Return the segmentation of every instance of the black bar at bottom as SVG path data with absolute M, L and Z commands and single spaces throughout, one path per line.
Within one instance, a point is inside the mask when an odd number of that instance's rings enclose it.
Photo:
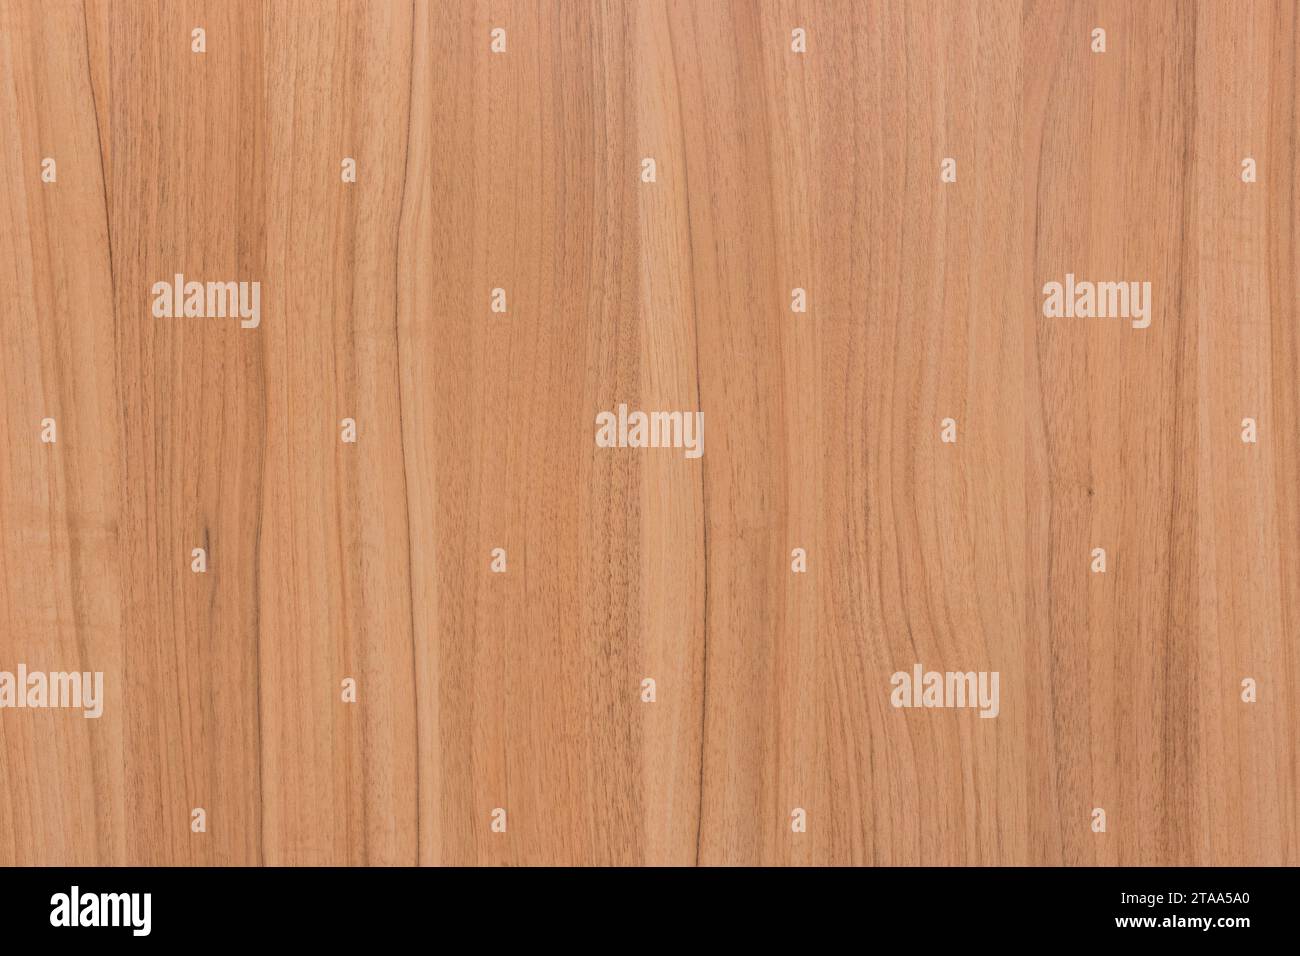
M 25 940 L 147 944 L 151 941 L 215 944 L 282 940 L 331 946 L 392 940 L 460 946 L 513 941 L 550 945 L 592 941 L 616 950 L 659 951 L 706 939 L 737 945 L 752 942 L 768 948 L 791 935 L 801 944 L 839 948 L 887 940 L 901 943 L 1041 941 L 1129 937 L 1138 942 L 1203 940 L 1220 946 L 1241 941 L 1258 931 L 1286 932 L 1295 872 L 1284 868 L 1018 868 L 667 869 L 159 868 L 0 868 L 0 928 L 6 943 Z

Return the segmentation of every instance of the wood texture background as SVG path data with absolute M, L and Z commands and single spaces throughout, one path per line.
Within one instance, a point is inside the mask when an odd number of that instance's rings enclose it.
M 1300 252 L 1295 2 L 782 2 L 189 2 L 0 0 L 0 401 L 0 666 L 106 672 L 106 712 L 0 711 L 0 864 L 1300 864 Z M 594 415 L 619 404 L 706 412 L 705 453 L 595 448 Z M 1000 671 L 1002 714 L 891 708 L 889 675 L 918 661 L 930 669 Z M 194 280 L 260 280 L 263 323 L 152 318 L 150 285 L 179 272 Z M 1040 288 L 1064 277 L 1153 282 L 1154 323 L 1042 318 Z M 209 572 L 190 573 L 190 548 L 208 548 Z M 359 443 L 339 443 L 340 418 L 357 419 Z M 939 443 L 940 419 L 959 421 L 957 445 Z M 791 574 L 791 548 L 808 549 L 809 573 Z M 808 314 L 790 314 L 793 287 L 808 289 Z M 489 312 L 491 288 L 507 289 L 508 314 Z M 1259 444 L 1239 440 L 1245 416 L 1259 419 Z M 343 677 L 358 678 L 358 703 L 339 702 Z M 358 159 L 358 182 L 339 182 L 342 157 Z M 507 549 L 508 573 L 489 572 L 491 548 Z M 941 158 L 958 159 L 958 182 L 940 183 Z M 208 833 L 190 832 L 190 808 L 207 809 Z M 38 441 L 44 416 L 58 420 L 57 444 Z M 1088 573 L 1096 546 L 1108 549 L 1108 573 Z M 1240 182 L 1242 157 L 1258 160 L 1258 183 Z M 57 158 L 58 183 L 41 183 L 42 157 Z M 808 29 L 808 53 L 790 52 L 793 27 Z M 1107 29 L 1107 53 L 1089 52 L 1092 27 Z M 508 809 L 508 833 L 489 830 L 493 807 Z M 192 27 L 207 29 L 207 53 L 190 53 Z M 791 833 L 791 808 L 807 809 L 808 832 Z M 657 158 L 658 182 L 639 181 L 644 156 Z M 658 702 L 639 701 L 644 676 L 658 680 Z M 507 53 L 489 51 L 494 26 L 507 28 Z M 1259 681 L 1257 704 L 1238 698 L 1246 676 Z M 1108 832 L 1091 832 L 1091 808 L 1107 810 Z

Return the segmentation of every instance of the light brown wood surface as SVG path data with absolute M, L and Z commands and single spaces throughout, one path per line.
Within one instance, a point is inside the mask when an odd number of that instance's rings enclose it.
M 783 2 L 191 2 L 0 0 L 0 666 L 105 672 L 104 711 L 0 709 L 0 864 L 1300 864 L 1300 189 L 1295 2 Z M 618 405 L 705 412 L 705 450 L 596 448 L 594 416 Z M 1065 277 L 1152 282 L 1152 323 L 1042 316 L 1042 285 Z M 890 706 L 891 674 L 925 668 L 1001 673 L 1001 714 Z M 173 277 L 262 283 L 261 323 L 152 316 L 150 286 Z M 1258 420 L 1258 443 L 1240 440 L 1244 417 Z M 791 572 L 791 549 L 807 550 L 808 572 Z M 341 182 L 342 158 L 357 159 L 357 182 Z M 339 441 L 344 417 L 356 419 L 357 443 Z

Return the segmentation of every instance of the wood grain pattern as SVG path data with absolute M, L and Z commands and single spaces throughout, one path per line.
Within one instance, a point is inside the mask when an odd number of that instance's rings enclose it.
M 1300 864 L 1300 389 L 1297 8 L 1294 2 L 883 2 L 876 0 L 201 2 L 0 0 L 0 262 L 4 307 L 0 344 L 0 666 L 105 672 L 105 711 L 0 710 L 0 864 Z M 618 405 L 706 413 L 705 454 L 595 447 L 594 416 Z M 889 678 L 913 666 L 1001 673 L 1001 713 L 891 708 Z M 1041 288 L 1064 277 L 1152 282 L 1153 323 L 1043 318 Z M 262 283 L 262 324 L 152 317 L 150 286 L 173 277 Z M 1107 573 L 1089 573 L 1091 548 L 1107 549 Z M 1240 441 L 1242 418 L 1258 419 L 1258 444 Z M 942 158 L 957 158 L 958 182 L 940 182 Z M 342 157 L 357 159 L 357 183 L 339 180 Z M 958 443 L 938 441 L 945 417 L 958 421 Z M 190 572 L 193 547 L 208 550 L 208 572 Z M 790 312 L 793 288 L 807 289 L 808 313 Z M 791 52 L 792 28 L 807 29 L 808 53 Z M 57 419 L 57 443 L 38 440 L 44 417 Z M 794 547 L 807 549 L 808 573 L 790 572 Z M 357 420 L 358 442 L 339 442 L 344 417 Z M 792 808 L 807 810 L 807 833 L 791 833 Z M 657 182 L 641 182 L 641 158 L 656 158 Z M 490 311 L 491 289 L 506 289 L 507 313 Z M 207 810 L 207 832 L 190 832 L 193 807 Z M 1258 702 L 1240 700 L 1244 677 L 1258 680 Z M 57 158 L 57 182 L 41 181 L 42 158 Z M 1095 26 L 1108 31 L 1104 55 L 1088 47 Z M 640 701 L 642 678 L 657 680 L 657 702 Z

